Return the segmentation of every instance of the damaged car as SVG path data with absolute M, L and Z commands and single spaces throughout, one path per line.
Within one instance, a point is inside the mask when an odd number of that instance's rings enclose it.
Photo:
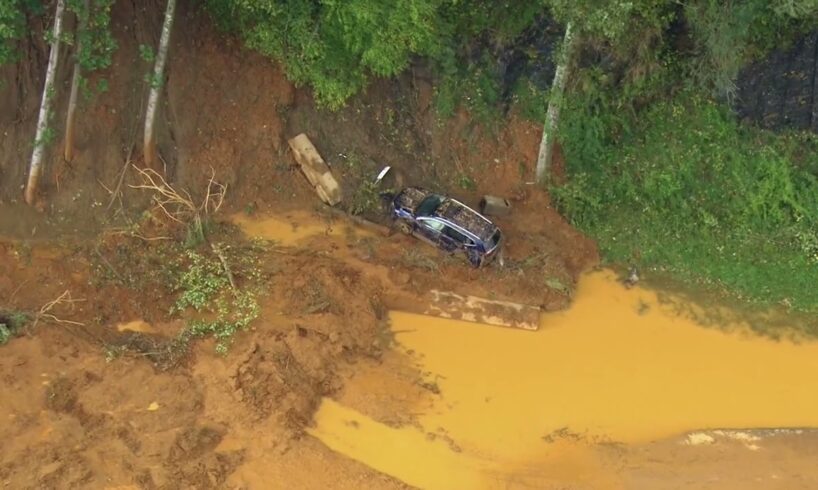
M 389 208 L 394 224 L 401 232 L 421 239 L 444 251 L 451 253 L 462 252 L 474 267 L 480 267 L 489 263 L 499 254 L 503 239 L 502 233 L 494 223 L 476 211 L 456 200 L 418 187 L 408 187 L 393 196 Z

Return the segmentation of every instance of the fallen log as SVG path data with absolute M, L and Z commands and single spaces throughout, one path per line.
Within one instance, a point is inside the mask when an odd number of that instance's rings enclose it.
M 329 167 L 320 155 L 317 150 L 306 135 L 302 133 L 289 140 L 288 143 L 300 168 L 322 201 L 330 206 L 334 206 L 341 201 L 341 190 L 339 184 L 333 176 Z

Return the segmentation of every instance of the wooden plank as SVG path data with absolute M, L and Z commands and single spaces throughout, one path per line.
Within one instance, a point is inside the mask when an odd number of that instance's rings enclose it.
M 436 290 L 430 290 L 432 301 L 424 313 L 428 315 L 498 326 L 517 328 L 534 331 L 538 330 L 541 311 L 539 307 L 504 301 L 494 300 Z
M 293 152 L 295 158 L 305 176 L 313 187 L 320 198 L 328 205 L 333 206 L 342 200 L 341 191 L 339 184 L 333 176 L 329 167 L 320 155 L 317 150 L 305 134 L 301 133 L 287 142 Z

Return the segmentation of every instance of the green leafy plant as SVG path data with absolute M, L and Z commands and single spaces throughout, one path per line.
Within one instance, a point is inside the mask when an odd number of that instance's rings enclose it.
M 30 316 L 26 313 L 18 310 L 4 311 L 0 310 L 0 345 L 5 344 L 21 332 L 24 327 L 30 320 Z
M 258 318 L 260 310 L 256 297 L 252 292 L 244 291 L 237 291 L 228 299 L 221 296 L 216 302 L 216 318 L 211 320 L 203 319 L 194 319 L 189 322 L 185 334 L 196 337 L 212 336 L 216 341 L 216 351 L 222 354 L 227 353 L 234 334 L 247 328 L 254 319 Z
M 316 99 L 322 105 L 337 109 L 351 96 L 363 88 L 371 76 L 393 76 L 408 66 L 411 56 L 418 54 L 432 54 L 438 49 L 438 0 L 399 0 L 391 2 L 373 2 L 365 0 L 342 1 L 330 0 L 319 2 L 300 0 L 289 0 L 282 2 L 250 2 L 242 0 L 207 0 L 206 5 L 220 25 L 241 35 L 249 46 L 282 62 L 290 79 L 299 85 L 308 84 L 313 87 Z
M 458 185 L 461 189 L 466 190 L 472 191 L 476 189 L 476 184 L 472 178 L 464 174 L 458 175 L 457 181 Z
M 138 48 L 140 58 L 147 63 L 153 63 L 155 60 L 155 53 L 153 49 L 150 45 L 140 44 Z
M 199 311 L 209 305 L 216 295 L 230 284 L 224 272 L 223 267 L 218 261 L 210 257 L 206 257 L 192 250 L 187 250 L 185 255 L 189 262 L 187 269 L 182 273 L 175 289 L 181 292 L 171 312 L 181 311 L 189 307 Z
M 17 58 L 17 52 L 15 48 L 15 41 L 20 38 L 25 34 L 25 17 L 23 9 L 23 2 L 20 0 L 4 0 L 0 2 L 0 66 L 13 61 Z
M 261 292 L 264 279 L 259 267 L 259 259 L 258 254 L 264 250 L 263 244 L 254 242 L 238 251 L 230 247 L 219 245 L 212 246 L 212 254 L 187 250 L 181 260 L 187 264 L 180 267 L 181 272 L 176 285 L 178 297 L 170 313 L 181 315 L 187 318 L 187 326 L 179 338 L 184 344 L 192 338 L 209 336 L 215 338 L 217 352 L 226 353 L 236 333 L 245 329 L 259 316 L 260 310 L 257 297 Z M 235 281 L 236 276 L 243 278 L 243 283 L 240 288 Z
M 362 181 L 353 194 L 349 208 L 349 212 L 354 215 L 359 215 L 377 209 L 380 203 L 380 189 L 376 183 L 370 179 Z
M 117 44 L 110 30 L 112 0 L 94 0 L 88 3 L 90 8 L 86 8 L 86 0 L 68 0 L 67 7 L 78 17 L 78 25 L 85 25 L 84 29 L 78 31 L 73 41 L 79 45 L 81 49 L 75 54 L 84 72 L 91 72 L 108 68 L 112 62 L 112 56 L 117 48 Z

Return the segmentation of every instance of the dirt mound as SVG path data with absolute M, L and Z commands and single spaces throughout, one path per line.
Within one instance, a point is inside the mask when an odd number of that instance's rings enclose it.
M 251 325 L 252 335 L 239 335 L 227 357 L 215 354 L 213 340 L 194 342 L 191 349 L 175 346 L 182 323 L 168 320 L 168 306 L 173 304 L 173 285 L 164 283 L 157 257 L 169 256 L 165 247 L 136 238 L 118 238 L 66 249 L 5 243 L 0 259 L 0 268 L 9 275 L 9 284 L 0 284 L 15 310 L 35 312 L 66 287 L 80 302 L 51 310 L 56 319 L 78 323 L 43 321 L 6 346 L 0 364 L 4 377 L 0 395 L 9 423 L 0 428 L 0 439 L 8 441 L 0 458 L 0 481 L 12 488 L 58 488 L 136 485 L 142 488 L 224 488 L 237 469 L 296 446 L 321 399 L 342 389 L 344 366 L 380 354 L 384 311 L 379 299 L 385 285 L 377 274 L 370 274 L 363 264 L 346 262 L 342 253 L 344 239 L 317 241 L 315 250 L 272 248 L 259 267 L 272 272 L 269 292 L 261 296 L 262 317 Z M 47 283 L 41 288 L 18 287 L 36 281 Z M 153 322 L 133 321 L 135 314 L 143 314 Z

